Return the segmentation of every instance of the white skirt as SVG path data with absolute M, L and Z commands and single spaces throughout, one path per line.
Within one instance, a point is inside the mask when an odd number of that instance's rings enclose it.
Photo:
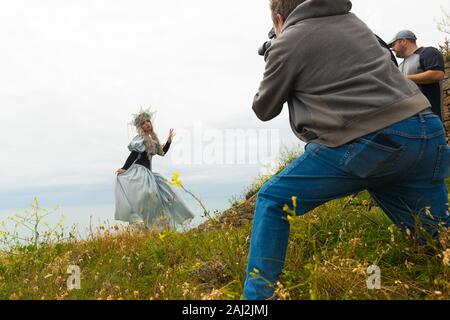
M 152 172 L 142 165 L 134 164 L 123 174 L 116 177 L 114 188 L 115 190 L 115 219 L 131 223 L 142 222 L 149 228 L 155 226 L 160 227 L 160 224 L 167 225 L 172 228 L 191 220 L 194 216 L 174 190 L 160 174 Z

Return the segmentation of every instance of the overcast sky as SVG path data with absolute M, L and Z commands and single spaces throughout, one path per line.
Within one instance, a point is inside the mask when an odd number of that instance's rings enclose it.
M 152 106 L 158 111 L 155 124 L 161 140 L 166 140 L 170 127 L 179 132 L 170 151 L 174 153 L 186 139 L 185 135 L 200 123 L 204 129 L 215 129 L 223 133 L 227 129 L 279 130 L 281 144 L 294 145 L 299 143 L 290 130 L 286 109 L 278 119 L 268 123 L 260 123 L 251 110 L 251 103 L 262 76 L 265 61 L 257 55 L 257 48 L 264 42 L 271 23 L 267 0 L 232 0 L 222 1 L 200 0 L 187 1 L 139 0 L 0 0 L 0 148 L 0 209 L 27 207 L 34 195 L 47 194 L 53 205 L 70 200 L 74 203 L 110 202 L 114 171 L 123 164 L 128 154 L 127 145 L 133 134 L 127 124 L 140 106 Z M 420 45 L 437 46 L 446 37 L 436 29 L 437 21 L 442 18 L 441 7 L 445 1 L 419 1 L 355 0 L 353 10 L 379 35 L 388 41 L 400 29 L 410 29 L 417 33 Z M 167 158 L 155 160 L 154 167 L 166 176 L 178 169 L 187 183 L 196 184 L 198 193 L 222 192 L 227 199 L 231 191 L 238 194 L 259 172 L 259 164 L 235 165 L 197 165 L 178 164 L 169 154 Z M 227 185 L 227 191 L 220 190 L 221 186 Z

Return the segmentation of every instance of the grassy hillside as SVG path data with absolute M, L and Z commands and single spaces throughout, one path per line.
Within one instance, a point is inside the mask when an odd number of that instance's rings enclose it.
M 199 228 L 183 233 L 165 232 L 161 233 L 151 232 L 138 234 L 118 229 L 100 230 L 88 241 L 47 245 L 35 250 L 32 246 L 13 253 L 0 253 L 0 299 L 240 299 L 245 275 L 255 193 L 266 178 L 258 178 L 253 186 L 246 189 L 243 201 L 235 200 L 235 204 L 218 219 L 210 221 Z M 372 202 L 367 194 L 363 193 L 354 198 L 348 198 L 328 203 L 309 214 L 293 220 L 286 267 L 277 290 L 282 299 L 450 299 L 450 275 L 448 265 L 450 254 L 449 234 L 444 234 L 441 240 L 421 248 L 401 234 Z M 367 267 L 375 263 L 381 268 L 382 290 L 367 290 Z M 66 272 L 69 265 L 78 265 L 81 270 L 81 289 L 68 291 L 66 284 L 68 276 Z M 287 154 L 280 163 L 280 170 L 293 158 L 296 154 Z

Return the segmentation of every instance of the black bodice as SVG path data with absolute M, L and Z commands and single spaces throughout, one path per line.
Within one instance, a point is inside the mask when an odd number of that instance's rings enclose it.
M 124 170 L 128 170 L 131 166 L 131 165 L 135 163 L 146 167 L 147 169 L 152 170 L 152 167 L 151 162 L 149 159 L 146 151 L 140 153 L 136 151 L 132 151 L 123 167 L 121 168 Z M 163 151 L 165 155 L 168 151 L 170 147 L 170 143 L 168 142 L 164 145 L 163 150 Z

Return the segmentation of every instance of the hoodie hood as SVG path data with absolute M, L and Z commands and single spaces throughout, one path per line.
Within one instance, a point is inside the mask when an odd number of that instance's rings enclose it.
M 283 28 L 283 31 L 291 26 L 292 26 L 303 20 L 314 18 L 319 18 L 329 16 L 341 15 L 349 13 L 352 7 L 351 1 L 347 0 L 307 0 L 301 4 L 289 15 Z

